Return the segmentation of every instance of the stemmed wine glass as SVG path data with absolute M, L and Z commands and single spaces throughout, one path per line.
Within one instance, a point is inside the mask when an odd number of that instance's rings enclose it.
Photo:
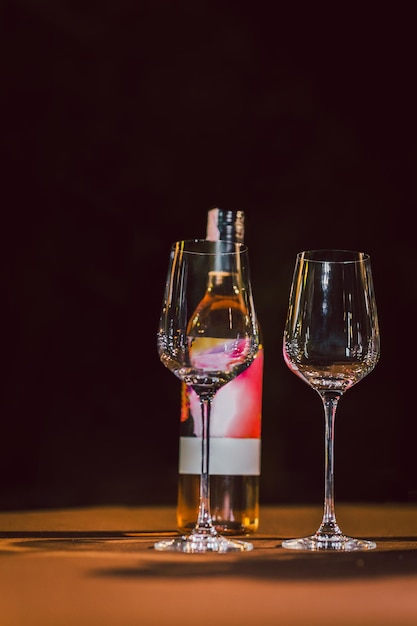
M 169 550 L 191 553 L 243 551 L 252 549 L 253 545 L 245 541 L 226 539 L 215 529 L 210 511 L 210 490 L 209 471 L 210 449 L 210 410 L 212 401 L 217 391 L 249 366 L 257 356 L 259 348 L 259 334 L 252 296 L 247 248 L 242 244 L 223 241 L 183 240 L 172 244 L 169 266 L 157 340 L 158 352 L 162 363 L 182 381 L 193 388 L 200 400 L 202 425 L 200 493 L 198 516 L 195 528 L 187 535 L 157 542 L 154 546 L 156 550 Z
M 281 543 L 284 548 L 307 550 L 368 550 L 376 547 L 375 542 L 349 537 L 343 534 L 336 521 L 334 505 L 334 425 L 337 406 L 342 395 L 371 372 L 379 360 L 380 352 L 380 338 L 370 259 L 369 255 L 361 252 L 338 250 L 313 250 L 298 253 L 295 264 L 283 341 L 283 353 L 285 362 L 292 371 L 318 392 L 324 405 L 325 425 L 325 475 L 323 520 L 316 533 L 308 537 L 285 540 Z

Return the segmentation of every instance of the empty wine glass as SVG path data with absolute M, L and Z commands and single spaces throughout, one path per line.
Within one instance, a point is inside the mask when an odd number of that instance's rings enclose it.
M 228 539 L 219 534 L 212 522 L 210 507 L 210 488 L 209 471 L 210 449 L 210 410 L 212 401 L 217 391 L 249 366 L 258 355 L 259 345 L 259 334 L 252 297 L 247 248 L 242 244 L 223 241 L 185 240 L 172 244 L 169 266 L 157 340 L 158 351 L 162 364 L 195 391 L 200 400 L 202 424 L 200 493 L 198 516 L 195 528 L 187 535 L 157 542 L 154 547 L 158 550 L 171 550 L 190 553 L 243 551 L 253 549 L 253 544 L 244 541 Z
M 325 422 L 325 466 L 324 509 L 322 522 L 316 533 L 307 537 L 282 541 L 283 548 L 311 550 L 368 550 L 376 547 L 375 542 L 349 537 L 343 534 L 336 521 L 334 505 L 334 425 L 337 406 L 342 395 L 371 372 L 379 360 L 380 352 L 380 342 L 377 312 L 369 255 L 361 252 L 338 250 L 312 250 L 298 253 L 290 292 L 289 303 L 283 341 L 283 353 L 285 362 L 292 371 L 319 393 L 324 406 Z

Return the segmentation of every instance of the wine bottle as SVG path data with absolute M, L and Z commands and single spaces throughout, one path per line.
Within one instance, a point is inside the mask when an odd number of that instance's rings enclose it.
M 263 360 L 263 346 L 258 355 L 249 367 L 217 392 L 212 404 L 210 423 L 210 505 L 214 525 L 219 532 L 226 535 L 253 534 L 259 527 L 259 485 L 261 466 L 261 439 Z M 196 524 L 199 502 L 199 484 L 201 468 L 201 454 L 200 441 L 197 436 L 201 418 L 200 404 L 197 396 L 191 388 L 183 383 L 181 393 L 181 414 L 179 452 L 177 522 L 180 532 L 187 532 Z M 244 211 L 215 209 L 208 210 L 206 239 L 214 241 L 219 239 L 244 243 Z

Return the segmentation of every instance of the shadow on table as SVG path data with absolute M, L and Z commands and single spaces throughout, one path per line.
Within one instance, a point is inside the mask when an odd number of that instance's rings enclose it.
M 225 577 L 250 578 L 274 580 L 322 580 L 370 578 L 377 578 L 395 576 L 409 576 L 417 574 L 417 548 L 410 550 L 394 550 L 382 552 L 354 554 L 340 553 L 325 554 L 319 553 L 289 553 L 281 549 L 267 556 L 259 555 L 255 552 L 247 553 L 231 560 L 223 555 L 210 556 L 208 562 L 205 555 L 184 555 L 174 556 L 177 560 L 156 559 L 136 566 L 96 569 L 91 572 L 92 576 L 135 579 L 148 578 L 217 578 Z
M 376 578 L 395 576 L 411 576 L 417 574 L 417 537 L 371 537 L 378 543 L 378 550 L 367 552 L 335 553 L 289 551 L 281 548 L 281 538 L 251 538 L 255 550 L 245 553 L 191 555 L 166 552 L 158 552 L 153 549 L 154 541 L 162 537 L 176 535 L 173 531 L 149 531 L 138 532 L 48 532 L 38 533 L 28 532 L 0 533 L 0 538 L 15 539 L 9 546 L 18 552 L 48 552 L 52 553 L 77 552 L 86 556 L 102 551 L 115 556 L 129 554 L 130 564 L 132 554 L 136 553 L 138 561 L 128 566 L 102 568 L 91 570 L 91 575 L 99 577 L 140 579 L 145 578 L 207 578 L 230 577 L 278 580 L 310 580 Z

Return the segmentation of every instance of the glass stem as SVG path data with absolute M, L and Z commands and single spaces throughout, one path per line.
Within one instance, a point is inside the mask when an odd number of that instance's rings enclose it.
M 325 417 L 325 477 L 324 500 L 324 509 L 322 522 L 316 534 L 337 535 L 342 534 L 336 520 L 334 502 L 334 430 L 336 411 L 341 394 L 333 392 L 324 392 L 321 396 L 323 401 Z
M 207 532 L 214 533 L 215 531 L 212 521 L 210 510 L 210 489 L 209 466 L 210 442 L 210 417 L 212 397 L 208 395 L 200 396 L 200 402 L 202 422 L 202 438 L 201 461 L 200 491 L 198 517 L 194 531 L 201 532 Z

